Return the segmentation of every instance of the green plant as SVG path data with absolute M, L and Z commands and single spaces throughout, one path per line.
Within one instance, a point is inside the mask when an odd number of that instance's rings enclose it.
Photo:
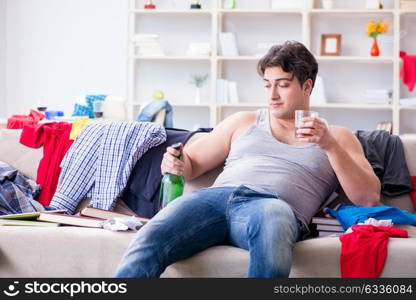
M 194 85 L 198 88 L 201 88 L 204 84 L 205 82 L 208 78 L 208 74 L 204 74 L 206 75 L 193 75 L 191 76 L 192 80 L 190 83 Z

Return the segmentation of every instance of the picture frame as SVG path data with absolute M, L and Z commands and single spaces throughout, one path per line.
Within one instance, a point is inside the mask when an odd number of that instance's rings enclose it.
M 323 56 L 340 56 L 341 54 L 341 34 L 322 34 L 321 37 L 321 51 L 320 55 Z

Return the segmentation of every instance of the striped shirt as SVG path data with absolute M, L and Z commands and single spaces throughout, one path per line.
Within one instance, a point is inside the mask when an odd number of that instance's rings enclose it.
M 41 188 L 36 183 L 7 164 L 0 161 L 0 215 L 34 212 L 43 210 L 43 206 L 38 202 L 35 199 Z
M 61 163 L 62 168 L 56 193 L 51 201 L 50 206 L 57 209 L 67 209 L 69 213 L 74 213 L 80 202 L 85 198 L 90 198 L 92 207 L 108 210 L 113 210 L 117 199 L 126 185 L 130 174 L 137 160 L 149 149 L 163 143 L 166 139 L 165 129 L 159 125 L 147 122 L 124 122 L 105 122 L 89 125 L 83 130 L 69 150 Z

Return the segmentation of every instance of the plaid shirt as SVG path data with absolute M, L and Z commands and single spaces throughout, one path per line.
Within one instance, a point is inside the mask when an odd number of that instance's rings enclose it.
M 0 215 L 9 214 L 13 214 L 30 212 L 41 211 L 43 210 L 43 206 L 34 199 L 40 190 L 39 186 L 35 182 L 5 163 L 0 161 Z
M 162 126 L 147 122 L 105 122 L 88 125 L 81 133 L 69 150 L 61 163 L 62 168 L 56 193 L 49 206 L 59 209 L 67 209 L 69 213 L 74 213 L 79 203 L 85 198 L 90 198 L 92 207 L 109 210 L 113 209 L 117 198 L 125 187 L 129 176 L 137 160 L 149 149 L 162 143 L 166 140 L 166 132 Z

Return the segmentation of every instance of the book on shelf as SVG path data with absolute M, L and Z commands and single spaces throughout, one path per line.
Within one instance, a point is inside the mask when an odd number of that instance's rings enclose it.
M 318 224 L 316 225 L 316 229 L 319 233 L 319 231 L 324 231 L 339 232 L 343 232 L 345 231 L 341 225 L 334 225 L 322 224 Z
M 120 218 L 133 217 L 138 220 L 144 223 L 147 223 L 150 219 L 142 217 L 137 216 L 133 214 L 127 214 L 101 209 L 91 207 L 87 206 L 80 211 L 80 215 L 83 216 L 89 217 L 93 217 L 98 219 L 107 220 L 115 218 Z
M 383 130 L 387 131 L 391 136 L 392 132 L 392 122 L 388 121 L 383 121 L 385 122 L 379 122 L 376 127 L 376 130 Z
M 0 219 L 0 226 L 22 226 L 41 227 L 56 227 L 60 225 L 57 223 L 48 222 L 38 221 L 29 220 L 11 219 Z
M 41 212 L 38 218 L 39 221 L 53 222 L 65 225 L 70 225 L 84 227 L 102 228 L 104 220 L 100 219 L 89 217 L 70 215 L 55 213 L 47 213 Z
M 20 213 L 14 214 L 0 215 L 0 219 L 22 220 L 37 220 L 41 212 L 29 212 L 25 213 Z M 43 212 L 56 213 L 64 213 L 68 210 L 64 209 L 59 209 L 61 210 L 53 210 L 45 211 Z
M 234 104 L 238 104 L 239 102 L 238 92 L 237 87 L 237 82 L 233 81 L 228 81 L 228 99 L 230 103 Z

